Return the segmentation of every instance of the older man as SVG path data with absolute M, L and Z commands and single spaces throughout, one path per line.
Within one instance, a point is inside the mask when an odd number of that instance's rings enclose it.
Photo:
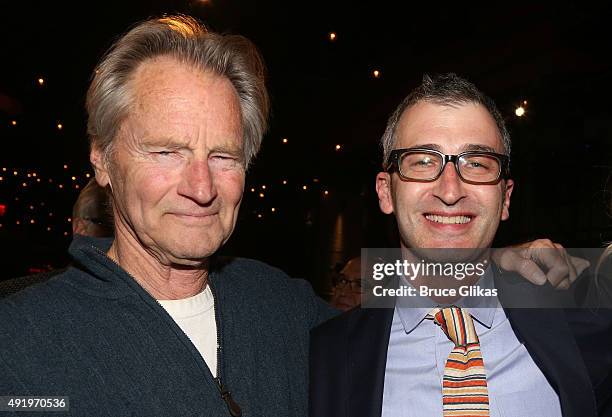
M 188 17 L 170 17 L 141 23 L 120 39 L 100 62 L 87 95 L 91 157 L 98 183 L 111 190 L 115 233 L 115 240 L 77 238 L 70 249 L 76 266 L 39 287 L 27 289 L 0 305 L 0 396 L 68 396 L 70 414 L 77 416 L 305 416 L 307 408 L 307 349 L 309 329 L 334 313 L 304 281 L 288 279 L 282 272 L 258 262 L 238 259 L 212 261 L 211 256 L 228 240 L 234 228 L 243 194 L 246 169 L 259 147 L 266 125 L 268 102 L 261 59 L 252 44 L 242 37 L 211 34 L 200 24 Z
M 396 273 L 402 288 L 406 289 L 406 296 L 392 299 L 391 309 L 356 309 L 329 321 L 313 331 L 311 357 L 311 417 L 352 417 L 577 416 L 596 416 L 595 389 L 564 313 L 558 309 L 538 310 L 508 308 L 508 291 L 495 295 L 506 282 L 491 268 L 486 267 L 487 254 L 500 222 L 509 218 L 510 200 L 514 185 L 508 170 L 510 142 L 503 120 L 494 103 L 469 82 L 451 73 L 434 78 L 424 77 L 423 83 L 404 100 L 389 120 L 383 140 L 386 170 L 377 175 L 376 186 L 381 210 L 397 219 L 403 260 L 418 264 L 423 258 L 435 267 L 436 261 L 462 259 L 458 266 L 470 260 L 476 268 L 470 273 L 446 279 L 441 272 Z M 599 360 L 609 369 L 611 359 L 604 346 L 607 339 L 591 335 L 587 347 L 587 361 Z M 596 315 L 575 311 L 581 319 L 580 328 L 584 331 Z M 530 296 L 530 284 L 519 281 L 519 302 Z M 459 293 L 462 288 L 483 289 L 482 296 Z M 434 248 L 462 248 L 453 251 Z M 478 273 L 477 262 L 484 260 Z M 597 358 L 595 351 L 606 352 Z
M 305 416 L 307 411 L 307 358 L 309 330 L 335 312 L 314 295 L 310 286 L 262 263 L 241 259 L 222 260 L 211 257 L 232 234 L 243 193 L 246 169 L 258 149 L 265 131 L 268 106 L 261 59 L 251 43 L 241 37 L 215 35 L 189 17 L 169 17 L 138 24 L 117 42 L 99 64 L 87 96 L 91 158 L 99 185 L 110 189 L 114 218 L 115 240 L 76 239 L 70 249 L 76 265 L 54 279 L 9 298 L 0 304 L 0 396 L 59 396 L 68 397 L 70 414 L 81 416 Z

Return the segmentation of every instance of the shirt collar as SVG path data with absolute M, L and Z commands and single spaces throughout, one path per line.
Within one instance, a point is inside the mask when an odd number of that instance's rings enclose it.
M 425 318 L 430 311 L 436 306 L 431 299 L 426 297 L 414 296 L 397 297 L 395 309 L 403 325 L 404 329 L 407 334 L 413 331 Z M 455 304 L 460 307 L 463 306 L 468 306 L 470 313 L 474 319 L 487 328 L 491 328 L 497 307 L 500 305 L 496 296 L 487 297 L 469 296 L 459 299 Z M 490 266 L 485 271 L 485 273 L 475 285 L 483 289 L 494 289 L 494 272 Z M 411 285 L 404 277 L 400 277 L 400 285 Z

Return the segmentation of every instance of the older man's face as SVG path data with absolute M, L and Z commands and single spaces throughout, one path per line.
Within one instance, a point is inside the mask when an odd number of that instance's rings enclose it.
M 349 260 L 339 273 L 337 277 L 338 281 L 332 289 L 331 304 L 335 307 L 343 311 L 346 311 L 361 304 L 362 289 L 361 291 L 361 258 L 357 257 Z
M 163 264 L 197 265 L 217 250 L 230 236 L 234 228 L 244 188 L 245 167 L 239 99 L 229 79 L 211 74 L 206 74 L 171 58 L 162 57 L 144 63 L 136 71 L 130 84 L 135 95 L 135 103 L 115 140 L 115 148 L 109 167 L 97 173 L 99 183 L 109 182 L 114 196 L 116 239 L 139 244 Z
M 436 181 L 425 183 L 400 180 L 398 174 L 379 173 L 377 177 L 377 189 L 381 210 L 387 214 L 394 213 L 398 223 L 402 246 L 410 248 L 485 248 L 491 245 L 500 221 L 508 218 L 510 200 L 513 184 L 511 180 L 502 181 L 494 185 L 481 185 L 467 184 L 460 179 L 453 164 L 449 163 Z M 420 102 L 403 113 L 398 127 L 396 148 L 427 147 L 449 154 L 455 154 L 472 149 L 486 149 L 503 154 L 503 147 L 495 121 L 483 106 L 472 103 L 455 106 L 443 106 L 427 102 Z

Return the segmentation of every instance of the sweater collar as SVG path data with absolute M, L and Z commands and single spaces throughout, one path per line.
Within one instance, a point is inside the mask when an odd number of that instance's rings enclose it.
M 113 238 L 97 238 L 79 235 L 75 235 L 69 248 L 69 252 L 74 261 L 74 267 L 87 273 L 92 279 L 82 280 L 78 283 L 81 288 L 100 296 L 114 298 L 120 298 L 134 293 L 134 289 L 140 295 L 148 294 L 137 282 L 136 280 L 107 255 L 107 253 L 113 243 Z
M 144 294 L 153 299 L 135 279 L 118 264 L 109 257 L 107 253 L 113 242 L 113 238 L 98 238 L 86 236 L 75 235 L 68 250 L 74 261 L 74 267 L 87 273 L 95 279 L 82 280 L 78 283 L 80 287 L 101 296 L 119 298 L 136 293 L 147 298 Z M 212 269 L 213 259 L 209 273 L 208 283 L 215 281 L 215 274 Z

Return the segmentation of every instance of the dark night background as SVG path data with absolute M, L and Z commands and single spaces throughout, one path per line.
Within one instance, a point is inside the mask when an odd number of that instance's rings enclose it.
M 399 101 L 419 82 L 423 74 L 453 71 L 471 80 L 497 102 L 513 137 L 512 172 L 516 182 L 511 208 L 511 219 L 502 225 L 496 244 L 507 244 L 544 236 L 570 247 L 598 247 L 612 238 L 612 220 L 609 209 L 612 166 L 612 131 L 609 111 L 612 92 L 609 25 L 611 13 L 603 6 L 581 2 L 560 2 L 553 6 L 523 2 L 445 5 L 440 3 L 355 2 L 185 1 L 78 2 L 3 2 L 2 7 L 0 86 L 0 269 L 0 279 L 22 275 L 48 265 L 59 266 L 66 262 L 65 250 L 69 241 L 71 207 L 90 170 L 88 163 L 88 143 L 85 132 L 84 96 L 93 67 L 111 42 L 136 21 L 163 13 L 184 12 L 201 18 L 215 31 L 243 34 L 255 42 L 266 58 L 272 103 L 271 127 L 249 176 L 239 224 L 224 252 L 265 260 L 297 276 L 307 277 L 322 291 L 327 270 L 335 263 L 358 253 L 360 248 L 396 245 L 393 221 L 378 212 L 373 179 L 381 163 L 378 143 L 387 118 Z M 524 117 L 516 117 L 515 108 L 526 100 Z M 338 35 L 333 43 L 328 37 L 331 31 Z

